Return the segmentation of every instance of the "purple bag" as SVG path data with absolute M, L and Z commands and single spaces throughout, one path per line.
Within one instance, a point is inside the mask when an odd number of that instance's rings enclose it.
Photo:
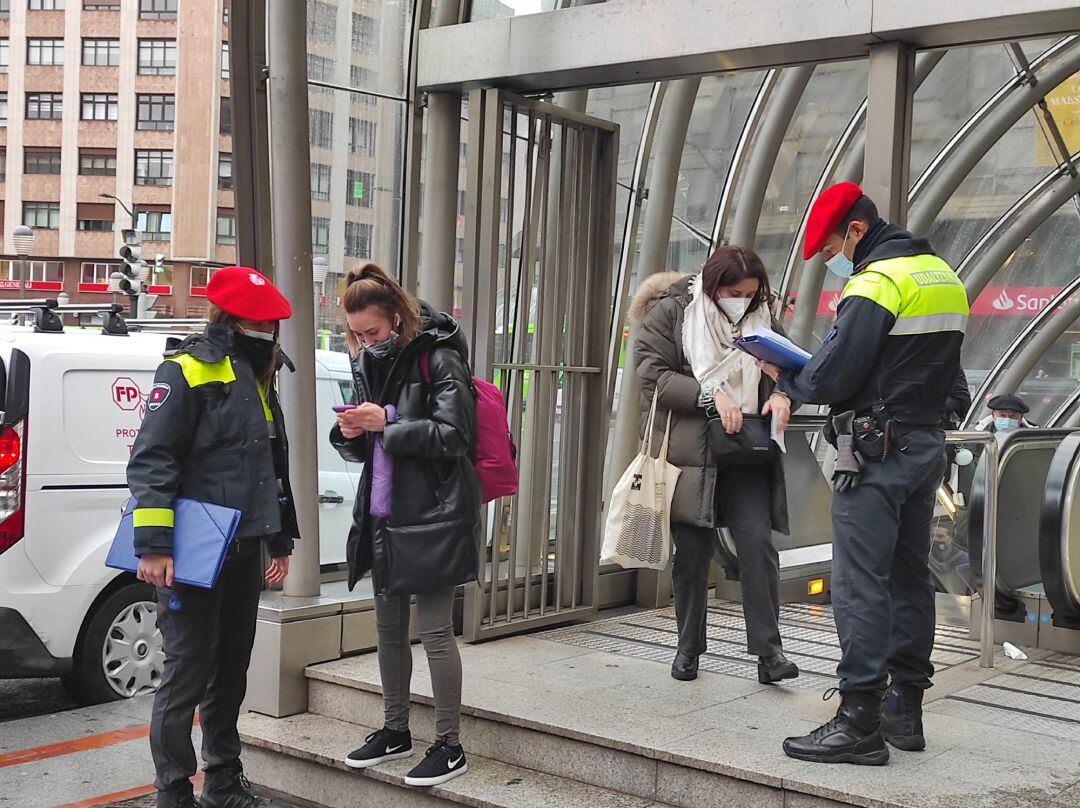
M 372 458 L 372 479 L 369 510 L 372 516 L 379 518 L 389 517 L 391 510 L 393 479 L 393 457 L 384 451 L 381 435 L 375 437 Z M 396 409 L 389 404 L 386 408 L 387 423 L 393 423 L 396 419 Z

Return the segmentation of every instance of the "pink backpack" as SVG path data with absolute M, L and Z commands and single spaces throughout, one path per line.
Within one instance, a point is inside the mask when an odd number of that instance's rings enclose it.
M 488 503 L 498 498 L 512 495 L 517 492 L 519 480 L 516 464 L 517 451 L 508 426 L 505 402 L 499 389 L 493 383 L 474 376 L 472 382 L 476 395 L 476 424 L 475 467 L 482 489 L 482 503 Z M 418 360 L 423 384 L 430 384 L 430 351 L 425 351 Z

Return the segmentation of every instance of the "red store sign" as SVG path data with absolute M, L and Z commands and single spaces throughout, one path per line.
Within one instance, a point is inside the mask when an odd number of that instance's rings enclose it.
M 1032 317 L 1048 306 L 1051 300 L 1061 291 L 1062 287 L 996 286 L 987 286 L 971 306 L 971 314 L 975 316 L 1023 316 Z M 817 312 L 818 316 L 835 316 L 840 299 L 840 291 L 827 291 L 820 294 Z

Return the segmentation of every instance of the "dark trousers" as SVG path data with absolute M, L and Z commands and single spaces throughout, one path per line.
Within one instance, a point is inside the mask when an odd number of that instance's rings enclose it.
M 722 518 L 731 532 L 738 557 L 749 654 L 768 657 L 780 651 L 782 646 L 778 625 L 779 601 L 779 559 L 771 537 L 770 479 L 767 466 L 735 466 L 718 471 L 717 495 Z M 680 652 L 697 657 L 706 650 L 706 630 L 708 575 L 717 540 L 716 530 L 676 522 L 673 526 L 675 550 L 672 572 L 672 579 Z
M 934 668 L 930 660 L 934 640 L 935 618 L 935 592 L 928 563 L 935 496 L 944 474 L 943 433 L 936 430 L 910 431 L 904 438 L 905 452 L 893 447 L 884 460 L 868 462 L 853 490 L 833 494 L 832 515 L 834 533 L 832 593 L 834 612 L 842 653 L 838 669 L 841 691 L 884 691 L 889 681 L 924 689 L 930 687 Z
M 242 539 L 226 561 L 215 587 L 209 590 L 180 584 L 157 590 L 158 625 L 164 639 L 165 660 L 162 683 L 155 696 L 151 723 L 150 744 L 156 771 L 155 788 L 164 791 L 180 786 L 198 771 L 191 736 L 194 713 L 198 706 L 203 737 L 203 759 L 208 772 L 230 766 L 240 759 L 241 745 L 236 725 L 245 694 L 263 573 L 259 538 Z

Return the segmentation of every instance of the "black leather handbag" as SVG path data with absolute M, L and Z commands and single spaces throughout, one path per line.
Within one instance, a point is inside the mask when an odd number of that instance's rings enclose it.
M 719 466 L 738 465 L 755 465 L 771 463 L 779 458 L 779 448 L 771 438 L 771 418 L 767 416 L 743 414 L 743 426 L 739 432 L 732 434 L 727 434 L 720 417 L 709 417 L 707 424 L 707 438 L 709 450 Z

